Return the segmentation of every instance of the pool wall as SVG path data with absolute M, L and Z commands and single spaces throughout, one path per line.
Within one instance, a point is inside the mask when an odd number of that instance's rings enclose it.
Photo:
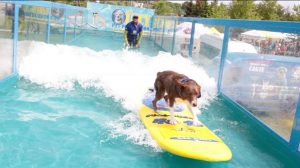
M 17 75 L 17 69 L 19 57 L 28 51 L 29 44 L 33 41 L 40 41 L 53 44 L 68 44 L 84 35 L 88 19 L 88 10 L 85 8 L 44 1 L 1 1 L 0 6 L 1 10 L 0 15 L 1 19 L 0 26 L 1 46 L 2 64 L 9 65 L 4 67 L 0 73 L 0 78 L 4 80 L 16 75 Z M 7 50 L 11 50 L 11 52 L 7 52 Z M 12 57 L 12 62 L 10 58 L 10 57 Z
M 298 47 L 295 51 L 284 51 L 287 53 L 262 52 L 256 51 L 254 46 L 246 42 L 242 37 L 248 30 L 264 31 L 269 34 L 274 34 L 268 37 L 268 41 L 280 41 L 280 35 L 293 36 L 288 38 L 298 37 L 300 33 L 300 22 L 259 21 L 248 20 L 214 19 L 161 16 L 154 16 L 152 31 L 150 34 L 153 41 L 164 50 L 173 54 L 180 54 L 185 57 L 189 57 L 200 64 L 204 65 L 210 62 L 204 62 L 205 59 L 211 57 L 214 63 L 217 64 L 214 76 L 218 79 L 218 92 L 223 97 L 231 104 L 235 106 L 251 118 L 266 131 L 299 156 L 300 152 L 300 121 L 299 117 L 300 113 L 299 104 L 299 77 L 294 75 L 300 72 L 300 52 Z M 218 50 L 214 56 L 212 49 L 202 55 L 197 53 L 208 46 Z M 290 75 L 286 73 L 278 77 L 277 72 L 288 71 Z M 293 44 L 293 40 L 290 40 L 289 43 L 285 41 L 281 43 Z M 233 48 L 243 48 L 246 50 L 238 50 Z M 256 37 L 252 39 L 264 41 Z M 255 90 L 252 85 L 257 86 Z M 280 83 L 283 79 L 284 83 Z M 286 126 L 283 122 L 287 122 Z
M 287 148 L 298 156 L 300 156 L 300 112 L 299 85 L 297 85 L 298 73 L 298 69 L 300 68 L 298 51 L 287 54 L 283 53 L 284 56 L 279 56 L 269 52 L 259 49 L 264 53 L 248 53 L 252 48 L 241 39 L 245 34 L 245 30 L 262 30 L 272 32 L 288 33 L 291 37 L 289 43 L 293 43 L 295 39 L 299 40 L 300 28 L 300 22 L 285 22 L 241 20 L 195 18 L 160 16 L 151 17 L 150 36 L 154 43 L 161 47 L 164 51 L 190 58 L 201 64 L 208 57 L 212 58 L 216 63 L 214 74 L 218 80 L 218 89 L 219 95 L 223 97 L 231 104 L 248 116 L 255 122 Z M 43 1 L 2 1 L 0 4 L 0 33 L 1 43 L 0 52 L 1 56 L 0 65 L 5 65 L 0 70 L 0 84 L 15 80 L 18 73 L 18 61 L 21 56 L 29 50 L 28 45 L 34 41 L 41 41 L 53 44 L 68 44 L 84 35 L 89 27 L 87 26 L 91 12 L 86 8 L 79 7 Z M 266 76 L 276 76 L 278 72 L 291 72 L 289 76 L 284 76 L 284 87 L 278 84 L 270 85 L 275 79 L 265 80 Z M 275 41 L 280 41 L 278 37 L 281 34 L 273 34 L 269 33 L 269 39 L 275 39 Z M 206 58 L 198 54 L 209 48 Z M 245 48 L 245 51 L 231 52 L 236 48 Z M 245 71 L 245 67 L 251 72 L 249 75 Z M 288 125 L 280 123 L 284 120 Z M 287 111 L 282 109 L 292 108 Z M 242 69 L 239 65 L 245 65 Z M 15 7 L 11 6 L 15 3 Z

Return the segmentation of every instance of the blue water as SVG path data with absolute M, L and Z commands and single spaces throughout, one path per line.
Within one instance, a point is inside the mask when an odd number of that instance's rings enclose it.
M 82 38 L 73 42 L 72 41 L 72 45 L 83 47 L 87 47 L 92 49 L 96 51 L 99 51 L 107 49 L 112 50 L 122 50 L 124 47 L 124 43 L 123 34 L 119 33 L 105 32 L 103 32 L 99 31 L 101 32 L 88 33 Z M 155 56 L 157 55 L 160 48 L 151 41 L 150 42 L 149 38 L 146 36 L 142 38 L 142 42 L 139 49 L 135 50 L 134 48 L 133 51 L 138 51 L 149 56 Z
M 145 130 L 139 121 L 121 120 L 125 115 L 137 113 L 124 108 L 122 102 L 107 94 L 102 89 L 91 87 L 84 88 L 75 81 L 73 90 L 49 88 L 34 83 L 22 77 L 7 83 L 1 84 L 0 91 L 0 167 L 71 167 L 140 168 L 181 168 L 185 167 L 196 168 L 299 168 L 299 161 L 286 152 L 271 136 L 266 134 L 246 117 L 229 105 L 220 97 L 216 97 L 202 112 L 198 117 L 205 124 L 219 136 L 232 149 L 233 157 L 231 161 L 218 163 L 211 163 L 179 157 L 156 148 L 146 141 L 142 144 L 129 136 Z M 114 46 L 118 48 L 123 41 L 119 40 L 113 41 L 100 37 L 84 36 L 77 44 L 78 46 L 89 47 L 98 51 Z M 151 51 L 150 56 L 155 56 L 159 50 L 148 41 L 144 41 L 144 45 L 140 51 L 146 53 Z M 122 134 L 116 131 L 116 126 L 120 123 L 128 128 L 134 126 L 138 128 L 136 132 L 126 132 Z M 99 45 L 95 42 L 99 40 Z
M 0 90 L 0 162 L 3 167 L 129 167 L 145 168 L 152 167 L 207 167 L 217 168 L 234 167 L 268 167 L 277 168 L 281 167 L 292 168 L 298 166 L 296 162 L 286 154 L 277 149 L 276 143 L 271 143 L 269 135 L 261 135 L 254 125 L 247 123 L 247 118 L 241 116 L 219 98 L 214 101 L 205 109 L 199 119 L 214 131 L 229 145 L 233 153 L 233 158 L 231 161 L 222 163 L 210 163 L 188 159 L 176 156 L 166 152 L 159 152 L 152 148 L 145 145 L 139 145 L 129 140 L 126 140 L 126 136 L 111 137 L 111 129 L 107 127 L 106 123 L 120 118 L 129 112 L 123 108 L 119 102 L 115 102 L 111 97 L 106 97 L 102 91 L 92 88 L 86 89 L 76 86 L 74 90 L 70 91 L 53 89 L 46 89 L 42 86 L 34 84 L 24 79 L 20 79 L 13 83 L 3 87 Z

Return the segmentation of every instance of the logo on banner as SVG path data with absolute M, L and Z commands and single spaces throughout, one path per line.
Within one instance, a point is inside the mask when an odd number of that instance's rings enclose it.
M 112 20 L 115 24 L 119 25 L 124 23 L 126 19 L 126 15 L 124 11 L 120 9 L 117 9 L 113 11 L 112 16 Z

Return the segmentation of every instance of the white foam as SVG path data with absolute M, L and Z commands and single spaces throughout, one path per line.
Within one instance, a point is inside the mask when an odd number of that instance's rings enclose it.
M 150 133 L 144 127 L 141 121 L 136 113 L 128 113 L 118 120 L 107 123 L 107 125 L 111 128 L 110 130 L 110 134 L 112 138 L 117 137 L 125 135 L 126 136 L 126 140 L 130 140 L 136 144 L 142 145 L 147 147 L 151 147 L 156 151 L 160 153 L 161 149 L 158 145 L 151 137 Z
M 208 104 L 210 100 L 214 98 L 216 94 L 216 83 L 214 79 L 209 77 L 203 68 L 196 66 L 188 59 L 184 58 L 179 55 L 173 56 L 168 53 L 160 52 L 156 57 L 150 57 L 139 52 L 125 51 L 116 51 L 106 50 L 98 52 L 90 49 L 72 46 L 47 44 L 39 42 L 33 42 L 30 47 L 28 54 L 23 59 L 19 68 L 19 75 L 33 82 L 48 88 L 54 88 L 72 90 L 76 81 L 84 88 L 91 87 L 102 89 L 106 95 L 112 97 L 117 101 L 121 102 L 123 107 L 133 113 L 128 115 L 137 115 L 137 110 L 141 103 L 143 97 L 148 88 L 152 88 L 157 72 L 165 70 L 172 70 L 184 74 L 197 81 L 202 87 L 202 97 L 199 102 L 201 108 Z M 120 127 L 114 129 L 119 134 L 126 134 L 131 139 L 141 144 L 146 143 L 150 143 L 147 138 L 140 138 L 145 136 L 148 132 L 139 127 L 142 125 L 136 125 L 134 120 L 126 115 L 122 118 L 115 121 L 116 127 Z M 121 125 L 125 122 L 131 122 L 131 126 L 127 127 Z M 138 130 L 139 135 L 132 135 L 137 133 Z

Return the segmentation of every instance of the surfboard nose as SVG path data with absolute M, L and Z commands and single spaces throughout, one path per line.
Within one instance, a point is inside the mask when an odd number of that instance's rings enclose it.
M 191 140 L 194 142 L 190 142 L 190 140 L 181 140 L 180 144 L 177 142 L 169 142 L 175 140 L 173 139 L 161 145 L 162 148 L 171 153 L 176 155 L 189 158 L 194 159 L 212 162 L 216 162 L 227 161 L 231 160 L 232 156 L 231 150 L 222 142 L 218 142 L 213 140 L 207 139 L 205 141 L 201 140 Z M 176 145 L 180 145 L 181 146 L 176 146 Z

